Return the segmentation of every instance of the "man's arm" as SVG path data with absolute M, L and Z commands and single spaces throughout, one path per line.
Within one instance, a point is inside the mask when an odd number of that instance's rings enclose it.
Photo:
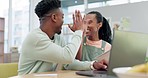
M 74 63 L 69 64 L 65 64 L 64 67 L 64 69 L 69 70 L 91 70 L 90 66 L 92 61 L 80 61 L 75 59 L 73 62 Z
M 70 63 L 74 60 L 80 46 L 82 39 L 82 35 L 83 31 L 80 30 L 76 31 L 75 31 L 71 41 L 72 42 L 67 45 L 63 47 L 60 46 L 52 42 L 46 38 L 47 39 L 43 39 L 39 41 L 38 42 L 32 52 L 31 53 L 27 47 L 25 50 L 30 53 L 28 53 L 28 57 L 33 59 L 36 60 L 40 60 L 48 62 L 52 62 L 63 63 Z
M 69 70 L 96 70 L 105 69 L 106 71 L 107 67 L 107 64 L 105 59 L 104 59 L 100 61 L 80 61 L 75 59 L 73 62 L 74 63 L 69 64 L 65 64 L 64 67 L 64 69 Z

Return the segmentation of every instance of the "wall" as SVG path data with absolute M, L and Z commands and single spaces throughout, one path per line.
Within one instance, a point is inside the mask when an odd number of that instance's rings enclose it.
M 95 10 L 99 11 L 104 16 L 111 19 L 111 25 L 115 22 L 120 22 L 121 24 L 121 18 L 124 17 L 128 17 L 130 21 L 129 27 L 129 31 L 134 31 L 148 33 L 148 10 L 145 9 L 148 7 L 148 1 L 143 1 L 145 2 L 132 3 L 119 5 L 109 6 L 97 8 L 90 9 L 86 9 L 86 13 L 90 11 Z

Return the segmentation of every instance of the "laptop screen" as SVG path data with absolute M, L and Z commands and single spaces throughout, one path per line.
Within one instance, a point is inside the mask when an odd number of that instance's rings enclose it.
M 139 64 L 144 63 L 145 61 L 146 54 L 148 46 L 148 34 L 133 32 L 124 31 L 120 31 L 116 30 L 115 32 L 114 30 L 114 36 L 112 44 L 112 48 L 110 53 L 109 66 L 107 74 L 110 75 L 115 75 L 112 71 L 113 68 L 120 67 L 129 67 Z

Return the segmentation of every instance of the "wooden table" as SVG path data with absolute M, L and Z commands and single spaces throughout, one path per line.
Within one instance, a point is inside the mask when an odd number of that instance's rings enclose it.
M 8 77 L 11 78 L 88 78 L 86 76 L 82 76 L 75 74 L 76 71 L 65 70 L 65 71 L 49 72 L 39 73 L 32 74 L 28 74 L 23 76 L 18 76 Z M 42 75 L 43 75 L 43 76 L 42 77 Z

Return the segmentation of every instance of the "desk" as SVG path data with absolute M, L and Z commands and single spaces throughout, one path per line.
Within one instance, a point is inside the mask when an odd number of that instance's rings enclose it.
M 8 77 L 11 78 L 88 78 L 86 76 L 82 76 L 75 74 L 76 71 L 65 70 L 65 71 L 49 72 L 39 73 L 32 74 L 28 74 L 23 76 L 18 76 Z M 51 76 L 37 76 L 35 75 L 40 75 L 41 74 L 54 74 Z M 56 74 L 57 74 L 57 75 L 56 76 Z M 54 76 L 53 77 L 53 75 L 54 75 Z
M 48 72 L 38 73 L 33 74 L 29 74 L 22 76 L 18 76 L 8 77 L 11 78 L 98 78 L 98 77 L 94 77 L 82 76 L 75 74 L 76 71 L 66 70 L 62 71 L 52 72 Z M 104 77 L 106 78 L 118 78 L 116 77 L 109 76 L 109 77 Z M 43 76 L 39 76 L 39 75 L 43 75 L 41 74 L 46 74 Z M 100 78 L 105 78 L 103 77 L 99 77 Z M 51 76 L 48 75 L 49 73 L 50 75 Z M 46 75 L 47 75 L 49 76 L 44 76 Z

